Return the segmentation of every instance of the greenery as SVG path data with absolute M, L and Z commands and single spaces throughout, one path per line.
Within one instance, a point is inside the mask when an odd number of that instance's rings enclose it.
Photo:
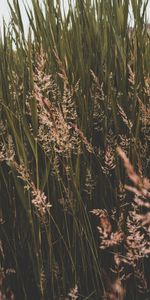
M 146 22 L 146 8 L 149 1 L 139 0 L 130 0 L 134 18 L 134 28 L 129 27 L 129 0 L 76 0 L 74 5 L 68 0 L 69 9 L 67 13 L 61 8 L 60 0 L 43 0 L 43 9 L 38 0 L 32 0 L 33 11 L 25 4 L 30 25 L 27 38 L 25 32 L 18 0 L 8 1 L 11 14 L 10 26 L 5 25 L 0 40 L 0 198 L 1 202 L 0 219 L 1 240 L 0 245 L 1 264 L 0 279 L 0 299 L 65 299 L 149 299 L 148 265 L 150 224 L 149 211 L 150 185 L 148 180 L 150 172 L 150 36 Z M 126 172 L 119 155 L 125 164 Z

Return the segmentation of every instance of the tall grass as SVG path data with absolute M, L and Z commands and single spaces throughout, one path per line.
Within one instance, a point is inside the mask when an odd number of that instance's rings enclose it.
M 142 178 L 137 183 L 137 191 L 130 187 L 126 191 L 124 185 L 129 185 L 127 176 L 116 152 L 117 145 L 122 148 L 119 152 L 129 172 L 129 177 L 132 181 L 130 172 L 132 168 L 126 156 L 127 155 L 135 169 L 134 176 L 138 178 L 150 177 L 149 157 L 150 122 L 149 118 L 150 106 L 150 36 L 147 30 L 145 13 L 148 1 L 131 0 L 134 19 L 134 29 L 129 27 L 129 1 L 76 0 L 74 7 L 70 0 L 68 12 L 63 13 L 59 0 L 43 0 L 44 10 L 41 8 L 38 0 L 32 0 L 33 10 L 26 5 L 26 11 L 29 19 L 30 27 L 26 38 L 18 0 L 9 1 L 11 21 L 8 27 L 4 26 L 0 44 L 0 159 L 1 237 L 0 250 L 2 259 L 0 281 L 1 297 L 15 299 L 142 299 L 141 293 L 148 297 L 147 271 L 145 271 L 145 261 L 148 251 L 134 253 L 130 228 L 135 230 L 141 220 L 144 232 L 140 240 L 145 250 L 149 244 L 149 218 L 145 226 L 143 214 L 141 219 L 135 220 L 134 208 L 138 217 L 140 213 L 137 206 L 132 206 L 132 191 L 137 195 L 140 200 L 143 195 L 143 189 L 149 189 L 148 185 L 144 186 L 141 193 Z M 90 211 L 99 216 L 99 225 Z M 100 250 L 97 224 L 101 239 Z M 143 202 L 138 201 L 137 205 L 143 208 Z M 110 270 L 118 265 L 114 273 Z M 146 201 L 150 194 L 144 194 Z M 141 210 L 149 209 L 149 204 Z M 134 246 L 138 249 L 139 245 L 135 242 Z M 140 280 L 139 271 L 143 280 Z

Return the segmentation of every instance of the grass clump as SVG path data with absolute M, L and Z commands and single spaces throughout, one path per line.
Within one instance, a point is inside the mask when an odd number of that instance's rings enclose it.
M 11 13 L 11 22 L 8 27 L 4 26 L 3 36 L 0 41 L 0 157 L 1 238 L 0 249 L 2 259 L 0 280 L 1 296 L 13 299 L 139 299 L 149 296 L 148 291 L 149 287 L 147 266 L 149 253 L 149 179 L 149 156 L 150 122 L 149 118 L 150 104 L 149 98 L 150 94 L 150 37 L 146 23 L 146 8 L 148 1 L 131 1 L 134 18 L 134 28 L 129 27 L 129 1 L 75 1 L 74 7 L 69 0 L 69 10 L 63 14 L 60 1 L 43 0 L 43 9 L 38 0 L 32 0 L 33 11 L 28 6 L 26 9 L 30 24 L 27 38 L 25 37 L 24 28 L 18 1 L 14 0 L 9 3 Z M 123 160 L 128 176 L 127 176 L 118 156 Z M 98 216 L 98 224 L 90 212 Z

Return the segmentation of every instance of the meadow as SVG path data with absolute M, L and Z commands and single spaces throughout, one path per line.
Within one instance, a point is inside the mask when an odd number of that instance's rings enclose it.
M 3 32 L 0 38 L 0 214 L 0 300 L 104 300 L 150 300 L 149 260 L 150 248 L 150 76 L 150 33 L 147 26 L 146 11 L 148 0 L 130 0 L 133 13 L 133 27 L 129 22 L 129 0 L 76 0 L 74 5 L 68 0 L 69 10 L 64 12 L 58 0 L 43 0 L 43 9 L 38 0 L 32 0 L 33 10 L 26 4 L 26 10 L 30 24 L 27 37 L 26 36 L 18 0 L 11 0 L 9 4 L 11 19 L 9 26 L 4 25 Z

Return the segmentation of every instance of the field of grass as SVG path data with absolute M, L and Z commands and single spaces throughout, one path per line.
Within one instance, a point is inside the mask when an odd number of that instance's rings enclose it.
M 148 0 L 131 0 L 134 22 L 132 29 L 129 24 L 129 0 L 75 0 L 75 6 L 68 0 L 69 7 L 68 12 L 63 12 L 59 0 L 43 0 L 43 10 L 37 0 L 32 0 L 33 11 L 25 4 L 30 26 L 26 37 L 18 1 L 12 0 L 9 4 L 11 15 L 10 26 L 5 26 L 0 41 L 0 223 L 0 300 L 83 300 L 133 300 L 150 299 L 149 257 L 150 251 L 150 155 L 150 35 L 147 29 L 146 10 Z

